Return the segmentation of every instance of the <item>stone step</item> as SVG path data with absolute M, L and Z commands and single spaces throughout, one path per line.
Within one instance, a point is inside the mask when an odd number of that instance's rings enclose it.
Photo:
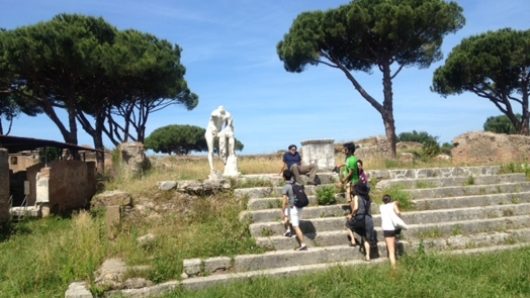
M 230 272 L 234 273 L 294 266 L 306 265 L 346 261 L 357 259 L 363 259 L 364 255 L 359 250 L 359 246 L 353 247 L 347 245 L 343 245 L 322 247 L 314 247 L 305 251 L 288 250 L 274 251 L 258 254 L 239 255 L 232 258 L 226 257 L 222 257 L 225 262 L 220 262 L 219 257 L 204 259 L 205 260 L 197 259 L 184 260 L 184 266 L 183 271 L 189 277 L 201 275 L 217 274 L 221 273 Z M 384 240 L 378 243 L 378 251 L 383 250 L 385 245 Z M 398 244 L 401 249 L 404 245 Z
M 525 208 L 529 205 L 528 200 L 528 193 L 518 193 L 505 196 L 500 195 L 498 199 L 499 204 L 489 206 L 490 202 L 495 201 L 495 195 L 491 195 L 468 197 L 461 197 L 462 203 L 458 203 L 459 199 L 455 198 L 446 199 L 455 202 L 451 209 L 441 208 L 429 210 L 409 211 L 403 212 L 403 218 L 412 222 L 429 222 L 433 220 L 442 221 L 447 221 L 456 216 L 469 216 L 478 212 L 482 214 L 496 212 L 503 212 L 514 213 L 518 209 Z M 342 217 L 346 215 L 350 212 L 350 206 L 347 204 L 336 204 L 325 206 L 310 206 L 303 209 L 299 219 L 306 220 L 311 220 L 319 218 L 334 217 Z M 253 224 L 267 222 L 278 222 L 282 219 L 281 209 L 268 209 L 253 211 L 243 211 L 240 216 L 242 220 L 247 219 Z M 378 205 L 375 202 L 371 207 L 374 220 L 377 220 L 379 211 Z M 475 203 L 474 207 L 467 206 L 468 202 Z
M 508 183 L 488 185 L 480 185 L 458 186 L 420 189 L 408 189 L 404 190 L 410 195 L 413 200 L 436 198 L 442 198 L 462 196 L 508 193 L 522 192 L 526 192 L 530 191 L 530 182 L 521 182 L 517 183 Z
M 282 196 L 283 184 L 282 186 L 262 187 L 242 188 L 238 188 L 234 189 L 234 196 L 238 199 L 248 198 L 250 200 L 258 198 L 268 198 L 275 197 L 279 198 Z M 318 186 L 310 185 L 305 185 L 305 191 L 308 196 L 312 195 L 316 195 L 316 189 L 324 186 L 335 187 L 334 183 L 329 184 L 322 184 Z
M 421 189 L 406 189 L 404 191 L 410 194 L 413 199 L 414 209 L 419 210 L 449 208 L 456 207 L 479 206 L 491 204 L 504 204 L 514 202 L 527 202 L 530 191 L 530 182 L 524 182 L 522 183 L 509 183 L 490 185 L 476 186 L 478 185 L 467 186 Z M 257 198 L 249 199 L 247 206 L 249 212 L 257 212 L 261 211 L 280 208 L 281 204 L 281 199 L 277 197 Z M 310 203 L 306 208 L 319 206 L 315 195 L 308 195 Z M 337 205 L 347 204 L 343 196 L 336 195 Z M 378 212 L 376 207 L 373 212 Z M 261 216 L 257 215 L 258 219 Z
M 431 210 L 438 209 L 459 208 L 483 206 L 528 203 L 530 202 L 530 190 L 525 192 L 504 193 L 487 195 L 481 195 L 461 196 L 445 198 L 420 199 L 416 199 L 412 202 L 415 210 Z
M 240 188 L 245 188 L 245 185 L 254 185 L 269 184 L 272 186 L 282 186 L 285 182 L 282 176 L 276 173 L 272 174 L 246 174 L 241 176 L 236 179 L 236 186 L 240 185 Z M 318 172 L 317 175 L 320 180 L 321 184 L 330 184 L 334 183 L 338 181 L 338 174 L 333 172 Z M 306 177 L 305 175 L 301 177 Z
M 301 218 L 318 218 L 334 216 L 343 216 L 350 208 L 348 204 L 333 204 L 335 205 L 317 206 L 310 206 L 303 208 Z M 240 217 L 242 219 L 249 219 L 252 223 L 261 222 L 280 221 L 282 214 L 280 207 L 275 209 L 267 209 L 251 211 L 245 211 L 241 212 Z
M 206 275 L 230 272 L 242 272 L 294 266 L 346 261 L 354 259 L 361 259 L 365 256 L 360 253 L 358 247 L 351 247 L 347 245 L 336 245 L 338 246 L 314 247 L 302 252 L 291 250 L 272 251 L 261 254 L 255 254 L 239 255 L 232 258 L 228 257 L 221 257 L 224 261 L 220 263 L 220 257 L 201 259 L 184 260 L 184 272 L 188 276 Z M 530 242 L 530 228 L 511 230 L 503 232 L 492 232 L 475 234 L 467 236 L 460 235 L 452 236 L 442 239 L 429 239 L 421 241 L 398 241 L 398 254 L 401 255 L 409 251 L 416 251 L 421 246 L 427 251 L 437 251 L 485 247 L 497 245 L 512 244 L 516 242 Z M 387 256 L 385 241 L 379 241 L 377 251 L 371 255 L 375 256 Z
M 526 203 L 501 205 L 497 206 L 485 206 L 466 208 L 458 208 L 439 210 L 411 211 L 402 213 L 402 217 L 406 223 L 412 225 L 416 224 L 439 223 L 444 223 L 454 221 L 489 218 L 496 218 L 506 216 L 523 215 L 530 214 L 530 202 Z M 300 226 L 303 232 L 309 234 L 314 234 L 318 232 L 330 231 L 343 229 L 345 225 L 345 216 L 335 216 L 316 218 L 301 217 Z M 284 227 L 279 218 L 273 221 L 253 223 L 249 225 L 249 229 L 252 236 L 257 237 L 263 237 L 284 235 Z M 380 226 L 380 217 L 377 213 L 373 215 L 374 226 Z
M 408 189 L 418 189 L 427 188 L 474 185 L 486 185 L 506 183 L 511 183 L 528 182 L 528 179 L 524 173 L 515 173 L 511 174 L 506 174 L 487 176 L 481 176 L 473 177 L 475 176 L 463 177 L 443 177 L 421 178 L 390 179 L 381 181 L 376 184 L 376 189 L 383 189 L 393 187 L 400 187 Z
M 258 210 L 269 209 L 280 208 L 282 204 L 282 200 L 281 197 L 270 197 L 266 198 L 253 198 L 248 200 L 247 206 L 247 210 L 252 211 Z M 316 195 L 308 195 L 309 202 L 309 206 L 318 206 L 318 201 Z M 335 194 L 336 204 L 343 204 L 347 203 L 344 195 Z
M 477 166 L 473 167 L 455 167 L 433 168 L 409 169 L 366 170 L 371 179 L 377 179 L 377 181 L 389 179 L 407 179 L 405 178 L 419 179 L 433 177 L 467 177 L 471 176 L 475 177 L 480 176 L 490 176 L 499 174 L 501 170 L 499 166 Z M 369 164 L 364 166 L 369 169 Z
M 508 216 L 489 218 L 482 218 L 467 220 L 462 220 L 447 222 L 410 224 L 408 230 L 402 232 L 404 238 L 408 240 L 421 239 L 437 238 L 450 235 L 465 235 L 489 231 L 502 231 L 508 229 L 530 228 L 530 216 L 528 213 L 524 215 Z M 318 247 L 340 245 L 348 242 L 346 228 L 326 231 L 318 231 L 314 233 L 308 233 L 304 235 L 307 245 L 313 247 Z M 291 249 L 297 246 L 296 238 L 288 238 L 282 235 L 271 235 L 273 236 L 255 237 L 257 245 L 273 250 L 278 250 Z M 382 231 L 378 225 L 374 225 L 378 239 L 382 239 Z
M 237 273 L 233 273 L 213 275 L 185 279 L 181 281 L 181 286 L 186 289 L 191 290 L 198 290 L 213 286 L 236 281 L 241 281 L 264 276 L 278 277 L 295 276 L 318 272 L 324 271 L 337 266 L 364 266 L 372 264 L 377 264 L 385 262 L 386 258 L 379 258 L 370 262 L 366 262 L 361 260 L 354 260 L 343 262 L 323 263 L 301 266 L 294 266 L 252 271 Z
M 294 266 L 244 272 L 236 273 L 214 274 L 206 276 L 188 278 L 181 281 L 174 280 L 148 287 L 137 289 L 131 289 L 117 290 L 106 293 L 107 296 L 140 297 L 147 297 L 167 295 L 179 288 L 183 288 L 189 290 L 198 290 L 207 288 L 218 285 L 232 283 L 238 281 L 246 281 L 254 278 L 265 277 L 270 277 L 281 278 L 291 276 L 296 276 L 325 271 L 338 266 L 344 267 L 357 266 L 371 266 L 388 262 L 386 258 L 379 258 L 368 262 L 357 260 L 352 260 L 344 262 L 323 263 L 301 266 Z M 464 254 L 481 254 L 518 249 L 530 246 L 530 242 L 516 244 L 498 245 L 486 247 L 444 251 L 443 254 L 459 255 Z

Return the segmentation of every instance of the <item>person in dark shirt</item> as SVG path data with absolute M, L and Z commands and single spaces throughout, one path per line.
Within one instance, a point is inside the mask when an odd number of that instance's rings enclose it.
M 317 170 L 317 166 L 313 164 L 307 165 L 302 165 L 302 159 L 300 155 L 297 150 L 297 146 L 293 144 L 288 146 L 288 150 L 283 156 L 283 165 L 279 174 L 282 175 L 284 170 L 290 170 L 292 173 L 296 182 L 297 183 L 303 185 L 304 183 L 300 175 L 309 175 L 309 181 L 306 183 L 313 185 L 317 184 L 315 180 Z

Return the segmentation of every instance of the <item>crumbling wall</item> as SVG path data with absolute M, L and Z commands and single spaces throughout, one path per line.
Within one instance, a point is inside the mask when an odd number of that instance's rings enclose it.
M 498 134 L 490 132 L 469 132 L 456 137 L 453 141 L 454 147 L 451 152 L 453 160 L 456 164 L 499 164 L 515 162 L 530 162 L 530 136 Z
M 67 213 L 73 210 L 88 206 L 90 198 L 94 195 L 96 182 L 95 179 L 95 173 L 90 172 L 96 170 L 93 163 L 88 164 L 84 162 L 75 160 L 57 160 L 50 163 L 48 167 L 43 168 L 39 173 L 39 177 L 48 177 L 48 204 L 52 213 Z M 36 201 L 41 201 L 38 197 Z
M 10 209 L 9 200 L 10 190 L 9 174 L 8 153 L 6 149 L 0 147 L 0 223 L 6 223 L 9 219 L 9 207 Z

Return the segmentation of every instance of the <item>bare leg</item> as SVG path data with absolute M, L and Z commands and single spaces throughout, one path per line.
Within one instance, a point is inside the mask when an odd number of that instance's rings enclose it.
M 353 247 L 354 245 L 355 247 L 356 243 L 355 236 L 353 231 L 351 229 L 347 228 L 348 233 L 350 238 L 350 241 Z
M 227 144 L 226 139 L 227 141 L 226 134 L 223 132 L 222 132 L 218 134 L 219 140 L 219 155 L 224 164 L 226 164 L 228 154 L 227 151 Z
M 385 240 L 387 248 L 388 255 L 391 265 L 392 269 L 396 267 L 395 246 L 396 242 L 396 238 L 394 237 L 385 237 Z
M 364 239 L 364 246 L 366 255 L 365 256 L 367 261 L 370 261 L 370 244 L 368 240 L 369 239 Z
M 208 133 L 208 131 L 205 135 L 208 151 L 208 161 L 210 169 L 210 173 L 214 173 L 215 172 L 213 163 L 213 159 L 214 141 L 214 136 L 212 133 Z
M 305 246 L 303 233 L 302 232 L 299 226 L 295 227 L 293 227 L 296 234 L 297 241 L 299 242 L 300 247 Z

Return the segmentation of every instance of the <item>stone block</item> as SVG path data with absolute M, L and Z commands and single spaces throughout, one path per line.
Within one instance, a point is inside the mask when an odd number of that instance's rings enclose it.
M 163 191 L 167 191 L 171 190 L 177 186 L 177 181 L 162 181 L 158 182 L 158 188 Z
M 65 298 L 92 298 L 93 296 L 90 291 L 89 291 L 85 282 L 74 282 L 69 285 L 69 286 L 66 292 L 65 293 Z
M 201 259 L 197 258 L 193 259 L 186 259 L 183 261 L 184 273 L 191 277 L 191 276 L 195 276 L 201 273 L 202 261 Z
M 319 171 L 326 170 L 331 170 L 336 166 L 335 157 L 335 148 L 333 140 L 309 140 L 301 143 L 302 145 L 301 151 L 302 153 L 302 160 L 303 164 L 316 164 Z
M 118 190 L 113 191 L 108 191 L 97 195 L 92 198 L 91 204 L 91 208 L 94 208 L 110 206 L 132 206 L 132 198 L 130 194 L 126 192 Z
M 229 257 L 213 257 L 215 258 L 210 258 L 205 261 L 204 264 L 204 269 L 206 273 L 211 273 L 227 271 L 231 268 L 231 258 Z
M 108 236 L 110 239 L 114 239 L 117 235 L 121 221 L 121 219 L 120 206 L 107 206 L 106 209 L 105 215 L 105 219 L 106 223 Z

